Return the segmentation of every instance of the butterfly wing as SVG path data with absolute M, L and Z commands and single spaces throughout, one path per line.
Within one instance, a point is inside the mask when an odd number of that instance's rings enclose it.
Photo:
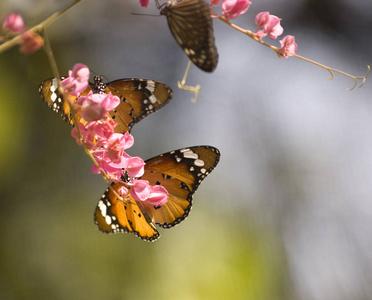
M 42 82 L 39 87 L 39 92 L 43 101 L 47 104 L 47 106 L 61 116 L 63 120 L 73 125 L 73 121 L 71 115 L 70 107 L 68 103 L 64 100 L 62 96 L 58 91 L 58 83 L 56 78 L 48 79 Z M 67 94 L 71 103 L 76 103 L 77 97 Z
M 166 153 L 153 158 L 146 161 L 145 172 L 141 179 L 148 180 L 151 185 L 160 184 L 166 188 L 169 194 L 169 198 L 167 203 L 159 207 L 155 207 L 145 202 L 139 203 L 151 220 L 161 227 L 166 228 L 172 227 L 184 220 L 188 215 L 192 205 L 192 196 L 202 181 L 215 167 L 219 163 L 220 154 L 219 150 L 210 146 L 196 146 L 194 147 L 184 148 Z
M 110 112 L 110 116 L 119 124 L 115 127 L 115 132 L 124 133 L 132 128 L 133 125 L 149 114 L 159 109 L 168 103 L 171 99 L 173 95 L 172 90 L 166 85 L 158 81 L 142 79 L 120 79 L 106 84 L 105 93 L 109 93 L 110 91 L 121 99 L 119 106 L 114 110 Z M 46 80 L 40 84 L 39 91 L 43 100 L 47 106 L 60 115 L 68 123 L 73 124 L 70 108 L 66 100 L 65 102 L 62 96 L 58 91 L 58 84 L 56 78 Z M 96 90 L 96 83 L 90 83 L 90 86 L 81 94 L 86 96 L 92 89 Z M 67 95 L 72 103 L 76 103 L 77 97 Z M 76 120 L 80 120 L 79 115 Z
M 182 0 L 178 2 L 169 1 L 165 7 L 159 13 L 167 17 L 168 25 L 173 36 L 189 58 L 199 68 L 206 72 L 213 72 L 217 66 L 218 60 L 218 54 L 215 42 L 213 26 L 213 21 L 210 14 L 210 10 L 207 3 L 203 0 Z
M 112 93 L 118 95 L 122 100 L 120 105 L 112 112 L 109 114 L 119 123 L 117 131 L 123 133 L 128 130 L 135 124 L 151 113 L 156 111 L 166 105 L 171 100 L 173 93 L 170 87 L 160 82 L 152 80 L 142 79 L 120 79 L 107 83 L 107 86 Z M 129 105 L 131 109 L 128 113 L 128 105 Z
M 148 241 L 155 241 L 160 235 L 153 222 L 164 228 L 171 228 L 186 218 L 191 208 L 192 202 L 192 196 L 204 178 L 214 169 L 218 162 L 220 157 L 219 149 L 209 146 L 196 146 L 172 151 L 153 158 L 146 161 L 145 172 L 141 179 L 148 180 L 151 185 L 161 184 L 166 188 L 169 194 L 169 198 L 167 203 L 159 207 L 155 207 L 144 202 L 137 202 L 128 194 L 124 201 L 119 200 L 115 194 L 109 189 L 107 189 L 98 204 L 95 211 L 95 222 L 99 229 L 106 233 L 115 233 L 124 232 L 133 233 L 142 239 Z M 123 185 L 120 183 L 113 183 L 112 186 L 116 191 Z
M 124 202 L 117 198 L 117 196 L 109 189 L 107 189 L 98 204 L 95 211 L 94 217 L 96 224 L 101 231 L 107 233 L 116 233 L 123 232 L 132 233 L 144 240 L 149 241 L 155 241 L 160 235 L 154 225 L 146 214 L 142 210 L 134 199 L 128 194 Z M 123 185 L 117 182 L 117 184 L 113 183 L 112 186 L 116 191 Z

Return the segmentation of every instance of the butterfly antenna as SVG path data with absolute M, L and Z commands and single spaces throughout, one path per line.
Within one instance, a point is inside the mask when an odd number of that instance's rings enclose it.
M 136 13 L 130 13 L 131 15 L 142 16 L 148 16 L 157 17 L 161 15 L 158 15 L 148 14 Z

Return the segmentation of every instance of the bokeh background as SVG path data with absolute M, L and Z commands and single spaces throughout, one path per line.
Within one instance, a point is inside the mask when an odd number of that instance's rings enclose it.
M 325 70 L 295 58 L 279 59 L 273 52 L 217 20 L 214 21 L 216 41 L 220 57 L 217 70 L 209 75 L 192 66 L 188 84 L 202 84 L 199 103 L 191 103 L 192 94 L 177 89 L 177 80 L 181 79 L 188 60 L 171 35 L 164 17 L 159 16 L 154 2 L 146 9 L 140 7 L 137 0 L 115 0 L 101 1 L 85 0 L 46 29 L 61 73 L 65 74 L 77 61 L 87 64 L 95 74 L 104 74 L 108 80 L 129 77 L 150 78 L 165 82 L 174 89 L 174 97 L 170 104 L 133 127 L 135 144 L 130 153 L 146 159 L 164 152 L 191 145 L 208 144 L 219 148 L 222 154 L 218 167 L 202 184 L 194 197 L 194 206 L 187 220 L 171 230 L 161 230 L 162 237 L 154 243 L 147 243 L 130 234 L 106 235 L 99 232 L 93 222 L 93 211 L 106 186 L 102 178 L 90 173 L 91 161 L 70 136 L 70 127 L 40 101 L 38 84 L 53 75 L 43 50 L 25 58 L 16 47 L 0 55 L 0 168 L 1 172 L 0 189 L 0 299 L 248 299 L 363 300 L 372 298 L 372 85 L 370 77 L 363 87 L 345 91 L 354 84 L 351 79 L 336 74 L 332 82 Z M 255 31 L 254 18 L 258 12 L 267 10 L 280 17 L 286 34 L 296 35 L 300 55 L 356 75 L 366 73 L 366 64 L 372 64 L 372 2 L 347 0 L 254 0 L 249 11 L 233 22 Z M 12 11 L 22 13 L 30 27 L 71 3 L 64 0 L 1 0 L 0 19 Z M 156 16 L 138 16 L 130 13 L 152 14 Z

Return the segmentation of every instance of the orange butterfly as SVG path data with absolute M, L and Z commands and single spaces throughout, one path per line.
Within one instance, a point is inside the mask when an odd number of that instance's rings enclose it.
M 108 114 L 119 124 L 115 128 L 115 132 L 120 133 L 124 133 L 130 130 L 134 124 L 138 122 L 149 114 L 156 111 L 164 106 L 171 100 L 173 93 L 171 89 L 167 85 L 157 81 L 142 79 L 120 79 L 104 84 L 101 76 L 96 76 L 93 83 L 81 94 L 87 95 L 91 90 L 95 93 L 111 93 L 119 97 L 121 101 L 120 105 Z M 58 84 L 56 78 L 43 81 L 40 85 L 39 92 L 44 102 L 54 111 L 60 115 L 68 123 L 73 124 L 70 108 L 68 104 L 58 92 Z M 68 96 L 71 102 L 75 103 L 78 98 L 69 94 Z M 81 119 L 78 116 L 78 121 Z
M 144 240 L 149 241 L 155 241 L 160 235 L 154 224 L 164 228 L 170 228 L 176 225 L 185 219 L 189 214 L 192 204 L 192 196 L 205 177 L 215 168 L 219 161 L 220 153 L 218 149 L 210 146 L 194 146 L 173 151 L 157 156 L 146 161 L 145 172 L 141 179 L 148 180 L 150 185 L 160 184 L 167 189 L 169 195 L 168 202 L 161 206 L 156 207 L 144 202 L 135 201 L 129 193 L 122 202 L 110 189 L 107 189 L 98 204 L 94 215 L 96 224 L 101 231 L 107 233 L 114 233 L 125 232 L 132 233 Z M 123 184 L 113 182 L 112 186 L 116 192 Z

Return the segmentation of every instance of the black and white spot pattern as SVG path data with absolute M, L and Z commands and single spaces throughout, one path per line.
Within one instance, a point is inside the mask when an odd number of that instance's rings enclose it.
M 217 164 L 219 160 L 219 150 L 213 147 L 209 146 L 199 146 L 195 147 L 185 148 L 169 152 L 177 163 L 185 163 L 188 167 L 190 173 L 194 175 L 196 181 L 194 185 L 195 190 L 197 187 L 210 172 L 214 169 Z M 217 156 L 217 160 L 212 166 L 208 167 L 205 166 L 206 164 L 204 160 L 199 157 L 197 150 L 200 147 L 208 148 L 213 151 Z

